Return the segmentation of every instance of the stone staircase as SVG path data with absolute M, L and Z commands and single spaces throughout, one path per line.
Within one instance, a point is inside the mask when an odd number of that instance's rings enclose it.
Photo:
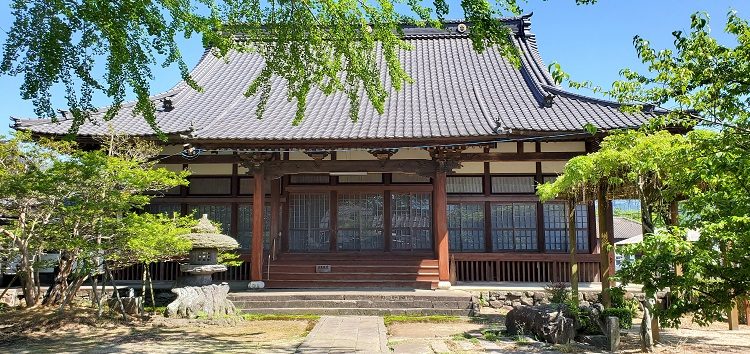
M 475 304 L 470 293 L 461 291 L 441 290 L 388 290 L 378 289 L 366 290 L 362 289 L 357 291 L 349 290 L 308 290 L 290 291 L 272 290 L 237 292 L 231 292 L 228 297 L 242 313 L 269 314 L 299 314 L 332 315 L 441 315 L 469 316 L 474 314 Z
M 342 288 L 395 288 L 436 289 L 438 282 L 438 261 L 431 255 L 387 255 L 382 253 L 371 257 L 361 255 L 343 254 L 304 255 L 292 254 L 284 254 L 270 264 L 265 281 L 267 288 L 276 289 Z M 319 272 L 316 267 L 321 265 L 329 267 L 327 272 Z

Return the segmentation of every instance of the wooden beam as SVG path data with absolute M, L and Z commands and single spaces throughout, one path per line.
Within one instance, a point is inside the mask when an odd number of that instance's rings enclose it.
M 435 224 L 435 232 L 434 236 L 435 252 L 438 258 L 438 270 L 440 282 L 449 282 L 449 244 L 448 233 L 447 210 L 447 200 L 446 185 L 447 177 L 445 171 L 437 171 L 433 182 L 434 186 L 433 191 L 433 209 Z
M 587 154 L 584 152 L 521 152 L 517 153 L 507 152 L 489 152 L 487 153 L 466 153 L 454 154 L 457 160 L 470 162 L 497 161 L 566 161 L 576 156 Z M 188 161 L 180 156 L 173 156 L 161 155 L 157 157 L 160 164 L 176 164 L 191 163 L 195 164 L 218 163 L 238 163 L 242 161 L 238 155 L 202 155 Z M 384 161 L 366 160 L 338 160 L 339 163 L 346 162 L 353 162 L 357 163 L 364 162 L 374 165 L 386 162 L 431 161 L 429 160 L 388 160 Z M 305 160 L 286 160 L 287 163 L 313 163 L 317 161 Z M 334 160 L 319 161 L 329 163 L 334 162 Z M 384 172 L 404 172 L 399 170 Z M 370 172 L 378 172 L 374 170 Z M 302 171 L 310 173 L 309 171 Z
M 253 235 L 251 245 L 251 281 L 262 281 L 263 250 L 263 233 L 264 199 L 263 186 L 264 180 L 262 171 L 255 171 L 254 176 L 253 213 L 253 224 L 252 222 Z

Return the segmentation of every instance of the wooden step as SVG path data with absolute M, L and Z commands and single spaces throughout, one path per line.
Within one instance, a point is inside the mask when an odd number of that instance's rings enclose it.
M 300 273 L 288 272 L 275 272 L 271 271 L 270 280 L 349 280 L 353 279 L 360 280 L 396 280 L 419 281 L 439 281 L 437 272 L 433 273 L 423 273 L 419 272 L 409 273 L 378 273 L 356 272 L 344 272 L 316 273 L 304 272 Z
M 354 279 L 346 280 L 327 280 L 323 279 L 311 280 L 271 280 L 265 281 L 266 287 L 272 289 L 296 289 L 335 288 L 348 289 L 371 288 L 376 288 L 383 289 L 387 288 L 394 289 L 410 288 L 417 289 L 433 289 L 437 288 L 437 282 L 429 281 L 412 281 L 390 280 L 358 280 Z

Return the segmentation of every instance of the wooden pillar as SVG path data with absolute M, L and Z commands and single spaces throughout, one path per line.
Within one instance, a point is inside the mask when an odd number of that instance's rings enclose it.
M 576 224 L 576 216 L 575 209 L 576 205 L 574 200 L 570 199 L 568 202 L 568 239 L 570 274 L 571 296 L 574 304 L 578 305 L 578 267 L 576 253 L 577 249 Z
M 609 292 L 611 286 L 610 277 L 613 273 L 614 269 L 614 245 L 610 244 L 609 229 L 607 223 L 607 210 L 611 207 L 606 198 L 606 194 L 607 182 L 602 182 L 599 186 L 599 190 L 597 195 L 598 213 L 597 215 L 600 250 L 600 273 L 603 305 L 606 309 L 611 307 L 611 298 Z
M 438 170 L 435 174 L 433 185 L 433 213 L 435 229 L 434 237 L 435 251 L 438 258 L 439 284 L 438 288 L 445 288 L 450 287 L 449 278 L 449 243 L 448 232 L 447 209 L 447 193 L 446 189 L 447 175 L 445 170 Z
M 253 210 L 253 219 L 252 226 L 253 234 L 251 246 L 251 278 L 251 282 L 262 281 L 263 247 L 263 237 L 264 195 L 263 185 L 264 183 L 264 174 L 260 171 L 256 171 L 254 173 Z
M 271 248 L 272 259 L 275 260 L 281 247 L 280 238 L 280 209 L 281 179 L 271 180 L 271 198 L 270 203 L 271 211 L 270 226 Z

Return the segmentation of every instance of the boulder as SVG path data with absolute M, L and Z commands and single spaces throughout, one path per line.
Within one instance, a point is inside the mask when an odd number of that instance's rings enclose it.
M 568 311 L 566 306 L 558 304 L 554 305 L 528 306 L 516 306 L 506 315 L 506 326 L 507 330 L 510 335 L 519 335 L 532 333 L 537 337 L 548 343 L 555 344 L 567 344 L 576 336 L 575 321 L 572 317 L 565 315 Z
M 201 315 L 211 318 L 216 317 L 233 314 L 235 313 L 235 306 L 227 297 L 229 290 L 229 284 L 223 283 L 219 285 L 191 286 L 171 289 L 173 293 L 177 294 L 177 298 L 167 306 L 166 315 L 168 317 L 195 318 Z

